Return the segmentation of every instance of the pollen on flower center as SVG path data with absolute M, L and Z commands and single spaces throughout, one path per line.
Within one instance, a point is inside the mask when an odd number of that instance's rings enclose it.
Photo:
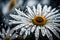
M 5 38 L 5 40 L 10 40 L 10 36 L 7 35 Z
M 37 25 L 38 26 L 44 25 L 46 23 L 46 19 L 42 16 L 35 16 L 33 20 L 32 19 L 33 24 Z

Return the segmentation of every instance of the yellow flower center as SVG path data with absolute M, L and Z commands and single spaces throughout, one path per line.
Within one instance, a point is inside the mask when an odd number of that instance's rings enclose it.
M 35 16 L 33 20 L 32 19 L 33 23 L 34 24 L 38 26 L 40 26 L 46 24 L 46 19 L 42 16 Z
M 10 40 L 11 37 L 7 35 L 5 38 L 5 40 Z

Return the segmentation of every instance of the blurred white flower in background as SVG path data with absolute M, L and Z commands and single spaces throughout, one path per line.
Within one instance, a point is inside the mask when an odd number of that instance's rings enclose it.
M 3 15 L 9 14 L 8 13 L 12 10 L 13 12 L 13 9 L 18 7 L 22 5 L 23 1 L 24 0 L 11 0 L 5 4 L 3 4 L 2 9 Z
M 6 28 L 8 29 L 2 28 L 2 31 L 0 31 L 0 40 L 12 40 L 16 38 L 17 36 L 17 34 L 12 32 L 14 32 L 13 28 L 11 31 L 10 27 Z
M 31 31 L 33 33 L 35 30 L 35 34 L 34 32 L 36 40 L 38 40 L 39 36 L 40 29 L 43 37 L 44 36 L 46 35 L 49 39 L 49 40 L 53 40 L 52 34 L 49 32 L 52 31 L 54 35 L 55 34 L 59 39 L 60 37 L 57 31 L 59 31 L 60 33 L 59 25 L 60 27 L 60 24 L 57 22 L 60 22 L 60 20 L 57 20 L 57 18 L 60 18 L 60 13 L 57 13 L 60 11 L 55 9 L 57 8 L 53 8 L 53 10 L 51 6 L 47 7 L 47 5 L 46 5 L 42 8 L 41 4 L 38 4 L 37 6 L 37 10 L 34 5 L 32 10 L 30 10 L 32 9 L 27 6 L 28 13 L 26 15 L 23 11 L 17 10 L 15 7 L 15 9 L 17 13 L 17 15 L 13 14 L 10 14 L 10 16 L 14 19 L 16 20 L 8 20 L 10 21 L 9 24 L 9 25 L 14 24 L 20 24 L 18 25 L 13 29 L 16 30 L 20 28 L 21 28 L 20 36 L 21 35 L 25 32 L 24 38 L 26 38 L 28 34 L 29 36 Z M 51 31 L 49 31 L 49 30 L 50 30 Z

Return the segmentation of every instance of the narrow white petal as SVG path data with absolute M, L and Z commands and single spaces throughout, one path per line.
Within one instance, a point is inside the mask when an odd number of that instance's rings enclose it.
M 36 17 L 36 15 L 37 11 L 34 5 L 33 7 L 33 11 Z
M 53 40 L 53 39 L 52 35 L 48 29 L 45 29 L 47 37 L 50 39 L 48 40 Z
M 46 22 L 52 22 L 50 23 L 55 22 L 60 22 L 60 20 L 49 20 Z
M 32 34 L 33 33 L 36 27 L 36 25 L 34 25 L 31 30 Z
M 29 28 L 30 25 L 27 25 L 23 28 Z
M 46 4 L 43 8 L 43 14 L 41 15 L 45 15 L 47 12 L 47 6 Z
M 28 17 L 26 14 L 19 10 L 18 11 L 15 7 L 16 12 L 20 15 L 22 15 Z
M 39 37 L 39 31 L 38 26 L 35 31 L 35 38 L 38 39 Z
M 48 19 L 52 19 L 60 15 L 60 14 L 55 14 L 57 15 L 53 15 L 49 17 L 46 18 Z
M 9 25 L 13 24 L 17 24 L 24 23 L 24 22 L 12 20 L 8 20 L 10 21 L 9 24 Z
M 39 30 L 40 28 L 41 30 L 41 26 L 37 26 Z
M 60 37 L 56 30 L 54 29 L 52 29 L 52 31 L 59 39 Z
M 15 30 L 16 30 L 28 24 L 19 24 L 21 25 L 17 25 L 17 26 L 12 29 Z
M 6 34 L 5 33 L 5 30 L 6 29 L 2 28 L 2 33 Z
M 28 31 L 28 35 L 30 35 L 30 33 L 31 27 L 30 27 L 26 30 Z
M 21 20 L 21 19 L 19 15 L 10 14 L 11 17 L 17 20 Z
M 51 27 L 60 32 L 60 29 L 56 26 L 52 24 L 50 24 Z
M 38 15 L 40 15 L 40 17 L 42 12 L 42 8 L 41 4 L 38 4 L 37 7 L 37 11 L 38 9 L 37 14 Z
M 43 8 L 43 12 L 47 11 L 47 6 L 46 4 Z
M 9 32 L 5 35 L 9 35 L 12 36 L 12 35 L 14 31 L 12 27 L 11 31 L 9 28 Z
M 50 11 L 52 12 L 56 10 L 56 8 L 54 8 Z
M 45 27 L 41 27 L 42 36 L 45 36 Z
M 21 18 L 21 22 L 27 24 L 33 23 L 31 21 L 30 19 L 30 21 L 28 20 L 23 19 L 23 21 Z
M 28 28 L 32 25 L 34 24 L 29 23 L 29 24 L 24 27 L 24 28 Z
M 56 26 L 53 27 L 52 25 L 52 27 L 56 30 L 60 32 L 60 28 L 59 28 Z
M 25 28 L 21 28 L 20 35 L 21 35 L 27 30 Z
M 27 6 L 28 11 L 31 17 L 34 17 L 34 14 L 32 10 Z
M 46 10 L 47 13 L 44 13 L 43 16 L 47 16 L 47 14 L 49 14 L 50 10 L 51 12 L 51 7 L 50 5 L 47 9 L 47 12 Z
M 49 6 L 47 10 L 47 12 L 50 12 L 51 10 L 51 6 Z
M 50 29 L 54 34 L 55 35 L 59 38 L 60 38 L 60 37 L 56 30 L 54 29 L 48 25 L 45 26 Z
M 51 12 L 45 17 L 47 17 L 52 16 L 60 10 L 55 10 L 57 11 Z
M 60 27 L 60 24 L 58 23 L 52 23 L 53 25 L 58 26 Z
M 28 32 L 26 29 L 24 36 L 23 36 L 25 40 L 26 36 L 27 38 Z
M 10 28 L 9 26 L 6 32 L 6 35 L 10 32 Z
M 3 38 L 5 38 L 5 34 L 2 33 L 1 36 Z
M 54 27 L 55 29 L 56 30 L 60 32 L 60 28 L 56 27 Z
M 17 34 L 14 34 L 11 36 L 11 40 L 16 38 Z

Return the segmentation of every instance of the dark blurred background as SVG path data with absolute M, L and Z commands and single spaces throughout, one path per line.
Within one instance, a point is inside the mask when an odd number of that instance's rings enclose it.
M 22 4 L 20 4 L 21 11 L 22 10 L 24 11 L 27 5 L 31 7 L 31 6 L 36 5 L 39 3 L 41 3 L 43 5 L 47 4 L 48 6 L 52 6 L 52 8 L 56 8 L 60 10 L 60 0 L 21 0 Z M 0 30 L 3 26 L 4 28 L 5 23 L 3 19 L 4 19 L 4 13 L 2 11 L 2 6 L 5 5 L 7 4 L 5 3 L 7 3 L 11 0 L 0 0 Z M 25 39 L 26 40 L 35 40 L 34 35 L 32 34 Z M 40 36 L 39 39 L 40 40 L 48 40 L 48 39 L 45 35 L 45 37 Z M 52 32 L 54 40 L 60 40 L 60 39 L 58 39 Z M 32 1 L 31 3 L 29 2 Z M 46 1 L 47 1 L 47 2 L 46 3 Z M 19 7 L 19 6 L 18 5 L 18 7 Z M 22 7 L 23 7 L 24 8 L 22 8 Z M 3 25 L 2 26 L 2 24 L 3 24 Z M 60 33 L 59 32 L 59 34 L 60 34 Z

